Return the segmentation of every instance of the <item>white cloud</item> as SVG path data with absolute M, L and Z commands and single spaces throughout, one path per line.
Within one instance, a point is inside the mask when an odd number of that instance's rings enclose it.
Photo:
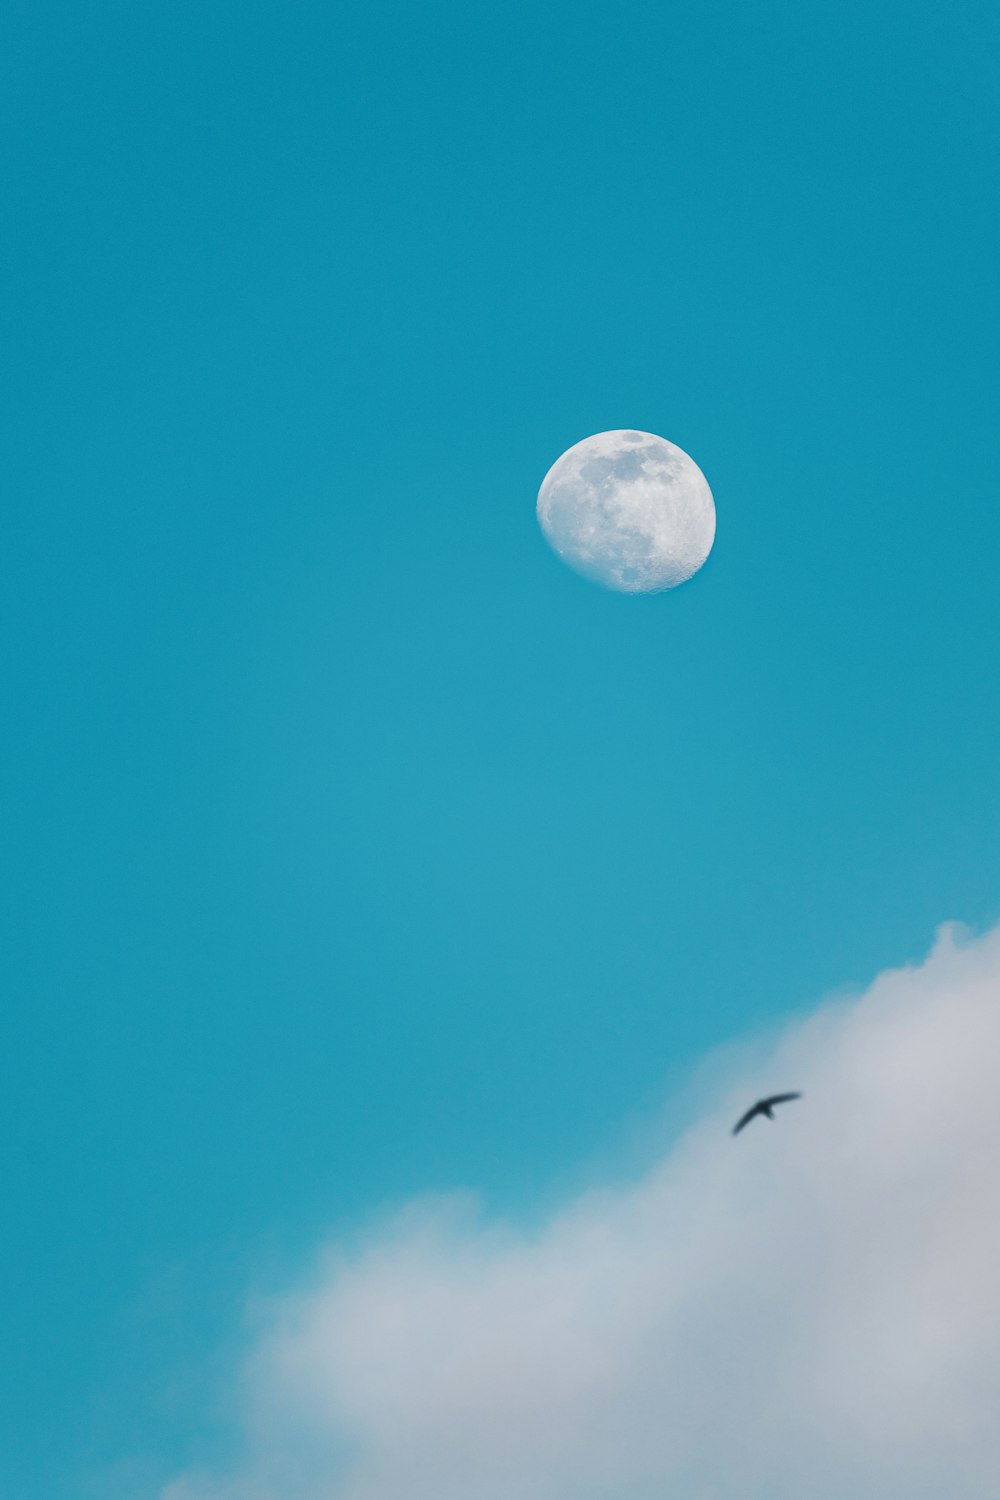
M 1000 1488 L 1000 930 L 972 941 L 946 928 L 925 965 L 883 974 L 859 1000 L 832 1005 L 785 1031 L 764 1062 L 639 1181 L 579 1196 L 532 1235 L 484 1223 L 468 1201 L 417 1204 L 352 1257 L 329 1251 L 311 1288 L 279 1301 L 245 1374 L 247 1451 L 240 1473 L 229 1479 L 189 1476 L 168 1487 L 161 1500 L 735 1500 L 941 1500 L 996 1500 Z M 728 1125 L 756 1090 L 797 1087 L 806 1098 L 732 1140 Z

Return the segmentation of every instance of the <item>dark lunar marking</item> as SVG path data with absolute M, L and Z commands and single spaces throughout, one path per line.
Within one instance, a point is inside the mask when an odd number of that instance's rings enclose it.
M 757 1116 L 766 1116 L 770 1121 L 774 1119 L 773 1106 L 801 1098 L 801 1093 L 795 1092 L 772 1095 L 760 1100 L 756 1103 L 744 1114 L 733 1128 L 732 1132 L 734 1136 L 738 1133 Z

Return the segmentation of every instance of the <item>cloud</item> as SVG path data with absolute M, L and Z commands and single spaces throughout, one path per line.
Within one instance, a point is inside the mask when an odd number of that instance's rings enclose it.
M 278 1300 L 244 1373 L 246 1447 L 240 1469 L 229 1478 L 189 1475 L 166 1488 L 161 1500 L 738 1500 L 766 1494 L 770 1500 L 941 1500 L 995 1500 L 1000 1484 L 1000 929 L 975 940 L 946 927 L 925 964 L 882 974 L 861 998 L 831 1005 L 789 1027 L 754 1068 L 640 1180 L 584 1193 L 530 1234 L 482 1220 L 473 1202 L 459 1198 L 418 1203 L 352 1253 L 327 1250 L 309 1287 Z M 728 1126 L 757 1090 L 798 1087 L 806 1098 L 733 1140 Z

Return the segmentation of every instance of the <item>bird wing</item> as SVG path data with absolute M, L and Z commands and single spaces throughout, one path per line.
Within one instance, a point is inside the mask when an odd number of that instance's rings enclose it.
M 735 1137 L 753 1118 L 761 1112 L 761 1103 L 756 1103 L 742 1116 L 733 1128 L 732 1133 Z
M 801 1092 L 790 1092 L 772 1096 L 761 1102 L 765 1107 L 795 1100 L 802 1097 Z

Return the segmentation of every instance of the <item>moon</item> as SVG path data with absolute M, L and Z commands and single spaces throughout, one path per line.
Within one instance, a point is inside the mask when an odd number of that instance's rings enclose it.
M 689 579 L 704 563 L 712 547 L 716 528 L 715 506 L 709 485 L 695 462 L 682 449 L 663 438 L 647 432 L 623 429 L 599 433 L 574 444 L 554 463 L 543 480 L 537 499 L 537 519 L 550 546 L 570 567 L 607 588 L 627 593 L 653 593 L 671 589 Z

